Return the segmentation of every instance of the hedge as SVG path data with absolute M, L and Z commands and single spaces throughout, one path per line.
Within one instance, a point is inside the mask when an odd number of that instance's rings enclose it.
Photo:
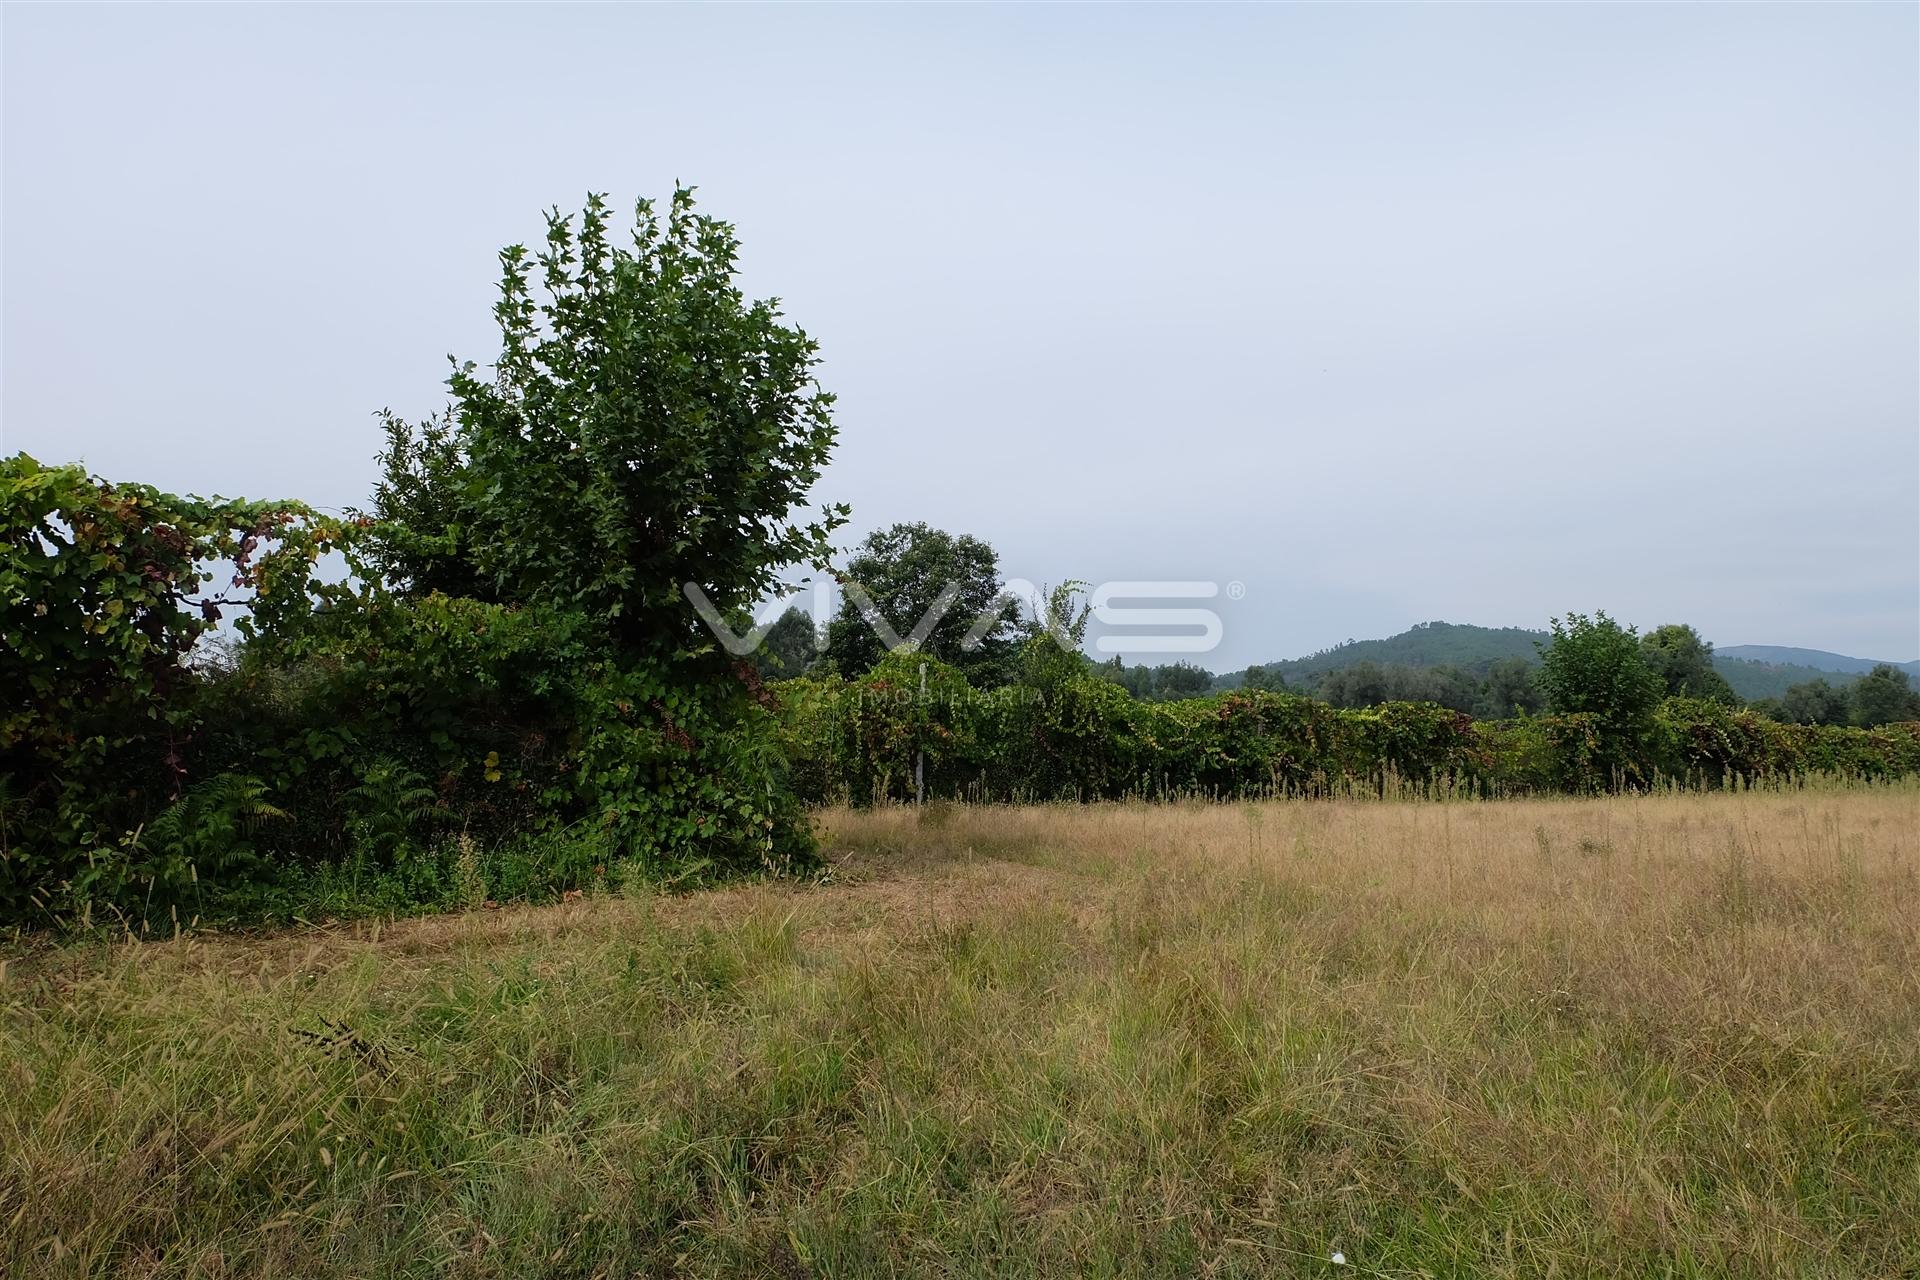
M 1544 716 L 1488 723 L 1432 703 L 1391 703 L 1353 711 L 1282 692 L 1236 691 L 1176 702 L 1142 702 L 1118 686 L 1081 672 L 981 691 L 939 661 L 900 653 L 859 679 L 804 678 L 777 683 L 785 751 L 796 791 L 810 802 L 878 803 L 916 797 L 1015 802 L 1207 795 L 1221 797 L 1348 794 L 1410 788 L 1437 794 L 1508 796 L 1678 786 L 1713 787 L 1816 774 L 1876 780 L 1920 774 L 1920 722 L 1869 729 L 1779 724 L 1756 714 L 1694 699 L 1668 699 L 1639 737 L 1637 757 L 1626 771 L 1600 768 L 1602 728 L 1591 715 Z

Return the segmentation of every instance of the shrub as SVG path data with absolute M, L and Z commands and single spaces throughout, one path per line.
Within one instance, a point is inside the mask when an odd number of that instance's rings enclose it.
M 912 798 L 915 761 L 924 757 L 927 797 L 1007 800 L 1383 793 L 1404 787 L 1431 794 L 1576 794 L 1668 784 L 1714 786 L 1817 773 L 1875 780 L 1920 773 L 1920 723 L 1872 730 L 1781 724 L 1712 700 L 1675 698 L 1660 704 L 1629 758 L 1600 716 L 1590 711 L 1485 723 L 1433 703 L 1393 703 L 1352 711 L 1291 695 L 1255 689 L 1163 704 L 1135 699 L 1119 685 L 1067 665 L 988 695 L 969 690 L 959 673 L 930 659 L 895 654 L 863 681 L 792 681 L 774 686 L 782 706 L 782 738 L 811 800 L 896 801 Z M 918 695 L 919 668 L 927 669 L 927 696 Z
M 220 621 L 223 609 L 250 598 L 280 561 L 290 557 L 305 567 L 339 535 L 338 528 L 294 503 L 227 502 L 175 496 L 144 485 L 108 483 L 74 466 L 45 467 L 23 453 L 0 462 L 0 784 L 0 920 L 67 908 L 77 895 L 169 900 L 195 881 L 198 865 L 211 857 L 230 867 L 254 861 L 253 822 L 271 809 L 245 769 L 222 780 L 191 768 L 192 747 L 202 723 L 192 695 L 198 677 L 185 661 L 196 642 Z M 208 591 L 218 561 L 233 565 L 225 589 Z M 221 851 L 208 823 L 230 829 L 236 839 Z
M 1663 696 L 1663 681 L 1645 662 L 1642 645 L 1632 627 L 1623 627 L 1601 610 L 1592 617 L 1575 613 L 1551 620 L 1552 641 L 1543 648 L 1538 683 L 1554 713 L 1591 716 L 1587 731 L 1595 763 L 1603 771 L 1629 781 L 1647 781 L 1644 770 L 1655 711 Z

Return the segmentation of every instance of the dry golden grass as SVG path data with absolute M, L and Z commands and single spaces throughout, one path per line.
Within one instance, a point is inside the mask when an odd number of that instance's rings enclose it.
M 820 815 L 832 869 L 822 885 L 756 884 L 677 898 L 622 898 L 270 936 L 68 948 L 15 956 L 0 991 L 0 1260 L 14 1276 L 727 1275 L 1920 1275 L 1920 790 L 1906 788 L 1467 804 L 1369 803 L 904 809 Z

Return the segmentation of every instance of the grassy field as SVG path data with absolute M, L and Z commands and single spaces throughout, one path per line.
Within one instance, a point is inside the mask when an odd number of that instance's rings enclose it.
M 15 951 L 0 988 L 0 1259 L 11 1276 L 708 1276 L 1027 1275 L 1888 1276 L 1920 1274 L 1920 791 L 1909 789 L 1466 804 L 1323 803 L 832 812 L 819 819 L 833 868 L 821 885 L 759 884 L 677 898 L 626 897 L 268 936 Z

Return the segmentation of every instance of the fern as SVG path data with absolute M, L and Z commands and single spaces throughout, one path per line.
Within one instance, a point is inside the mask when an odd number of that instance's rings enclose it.
M 359 785 L 348 790 L 348 800 L 355 815 L 354 823 L 362 851 L 390 863 L 396 861 L 411 841 L 414 832 L 435 815 L 436 793 L 420 773 L 392 757 L 379 757 L 366 770 Z

